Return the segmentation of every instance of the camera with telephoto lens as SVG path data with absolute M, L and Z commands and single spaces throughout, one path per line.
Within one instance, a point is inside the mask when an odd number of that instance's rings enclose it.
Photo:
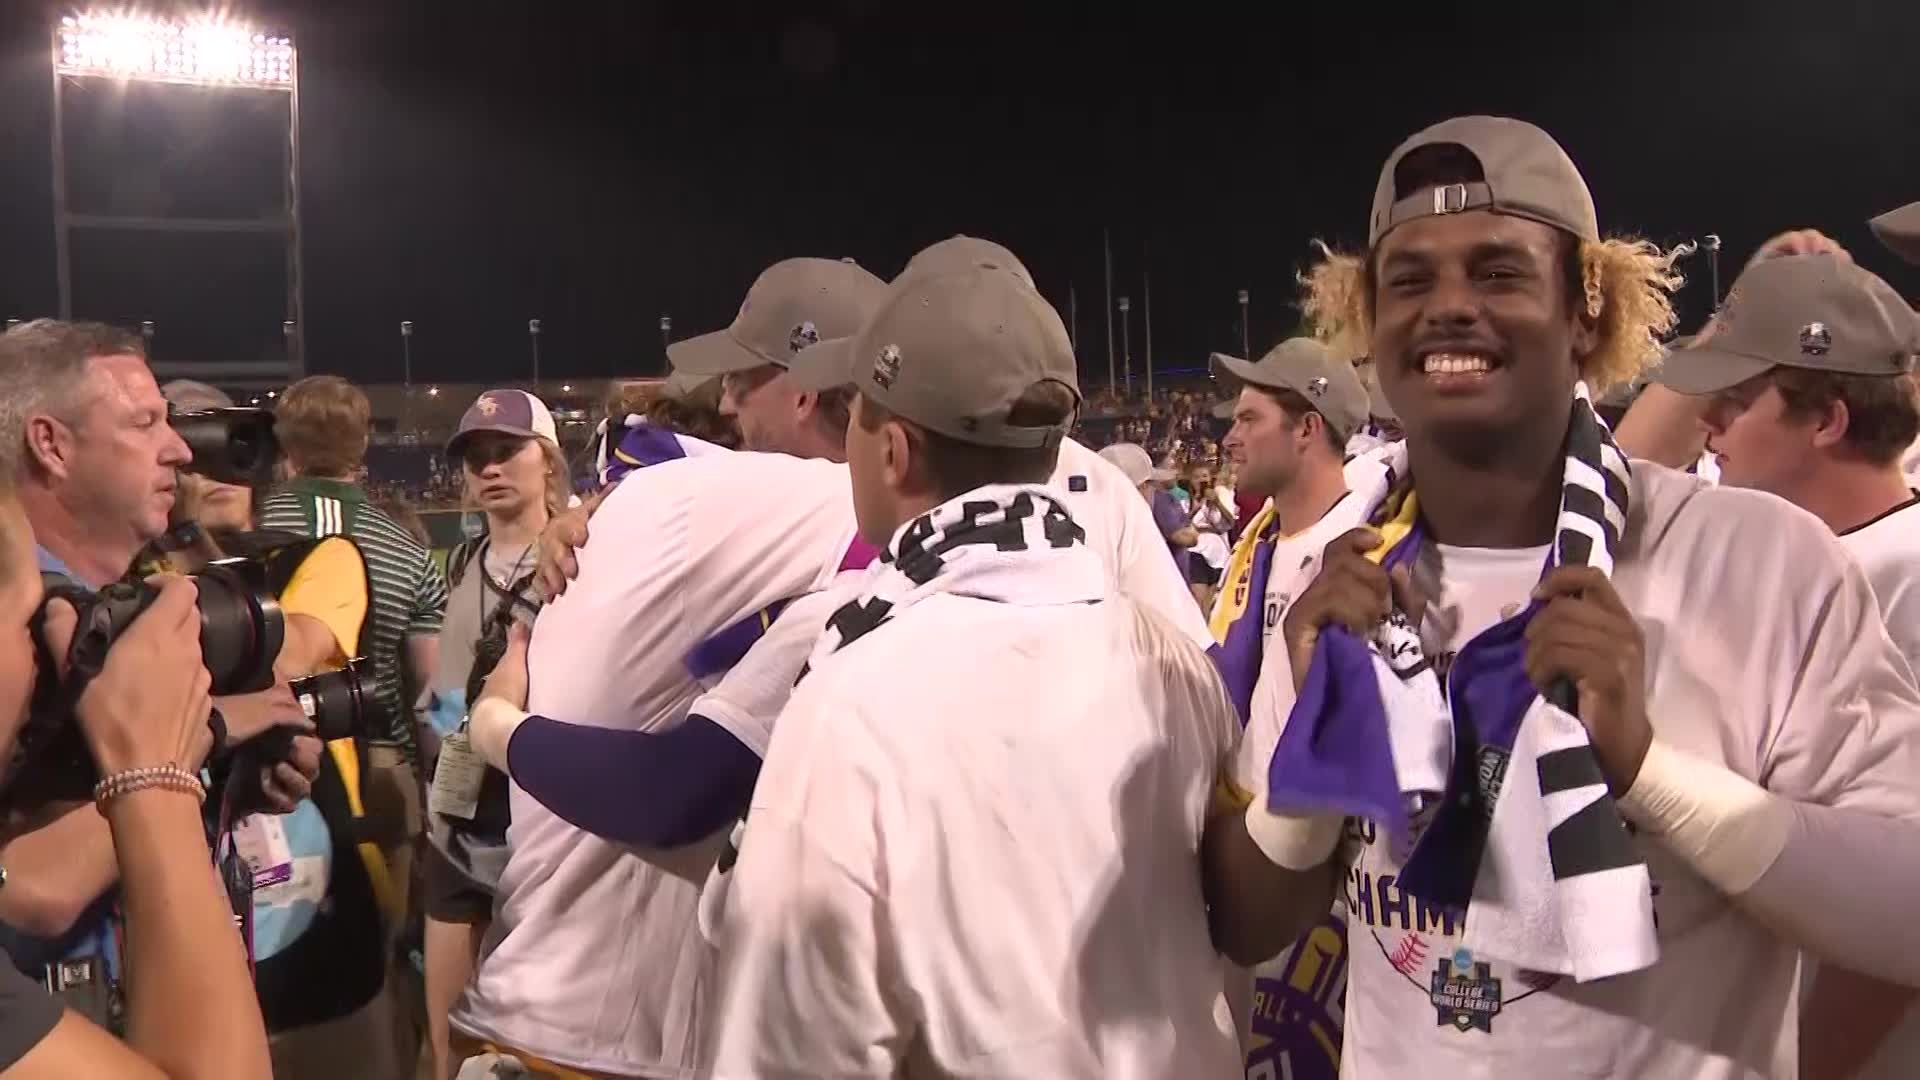
M 30 805 L 51 799 L 89 799 L 99 773 L 74 719 L 74 706 L 90 681 L 100 673 L 115 642 L 158 597 L 158 589 L 144 582 L 117 583 L 99 591 L 88 590 L 58 575 L 45 575 L 46 600 L 33 620 L 37 669 L 29 717 L 16 743 L 14 777 L 6 795 L 15 805 Z M 275 683 L 274 663 L 284 641 L 284 616 L 267 579 L 268 564 L 251 559 L 215 562 L 191 577 L 196 582 L 201 652 L 214 696 L 264 691 Z M 63 676 L 45 634 L 46 603 L 57 599 L 71 604 L 77 617 Z M 357 706 L 357 676 L 352 693 L 322 691 L 327 702 L 350 696 Z
M 222 483 L 258 488 L 272 484 L 272 471 L 279 453 L 272 412 L 258 408 L 217 408 L 169 414 L 169 424 L 191 450 L 192 460 L 183 470 Z
M 362 660 L 356 658 L 340 669 L 290 680 L 289 687 L 295 699 L 314 726 L 314 735 L 326 742 L 352 737 L 359 731 L 364 714 L 366 694 L 359 670 Z

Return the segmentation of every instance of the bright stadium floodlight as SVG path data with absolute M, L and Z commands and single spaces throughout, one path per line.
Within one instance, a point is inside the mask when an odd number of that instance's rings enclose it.
M 238 374 L 288 383 L 303 375 L 306 354 L 301 239 L 299 70 L 292 38 L 268 32 L 230 14 L 223 0 L 216 10 L 170 16 L 118 6 L 67 14 L 51 26 L 52 125 L 52 175 L 58 315 L 73 317 L 72 232 L 80 230 L 111 234 L 135 232 L 248 234 L 276 238 L 283 246 L 287 272 L 287 303 L 282 319 L 284 357 L 266 361 L 218 362 L 218 371 L 188 370 L 210 365 L 194 361 L 163 364 L 170 376 L 230 378 Z M 65 123 L 67 88 L 98 80 L 151 83 L 286 95 L 287 125 L 282 151 L 285 168 L 285 203 L 269 214 L 197 216 L 80 212 L 70 211 Z
M 249 26 L 215 16 L 180 21 L 120 13 L 87 13 L 62 18 L 57 35 L 56 70 L 61 75 L 101 77 L 192 85 L 248 87 L 292 91 L 295 79 L 295 53 L 290 38 L 262 33 Z

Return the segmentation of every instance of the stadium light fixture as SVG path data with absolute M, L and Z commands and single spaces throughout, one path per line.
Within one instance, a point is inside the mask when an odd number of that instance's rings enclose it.
M 246 24 L 216 15 L 175 20 L 124 12 L 91 12 L 63 17 L 57 32 L 55 63 L 57 74 L 207 86 L 230 86 L 293 91 L 297 58 L 290 38 L 264 33 Z

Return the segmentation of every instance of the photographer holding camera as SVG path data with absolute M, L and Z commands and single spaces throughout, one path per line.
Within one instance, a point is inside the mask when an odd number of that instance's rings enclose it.
M 376 1080 L 405 1075 L 401 1056 L 413 1050 L 395 1038 L 403 1011 L 388 979 L 383 921 L 397 921 L 397 895 L 378 847 L 365 841 L 360 782 L 364 746 L 354 732 L 328 738 L 310 794 L 283 816 L 252 814 L 235 823 L 236 845 L 254 860 L 252 944 L 258 991 L 278 1080 L 349 1075 Z M 213 559 L 239 555 L 275 562 L 286 554 L 297 561 L 276 593 L 289 629 L 280 662 L 290 673 L 338 669 L 357 653 L 370 603 L 368 568 L 356 544 L 342 536 L 309 541 L 292 532 L 255 529 L 253 510 L 256 479 L 278 450 L 269 414 L 235 408 L 226 394 L 202 383 L 178 379 L 162 387 L 177 426 L 195 450 L 195 472 L 182 472 L 167 561 L 178 572 L 197 572 Z M 306 624 L 306 642 L 296 641 L 295 624 Z
M 204 791 L 196 774 L 212 745 L 210 681 L 200 650 L 195 583 L 181 579 L 164 584 L 117 638 L 71 706 L 71 725 L 100 776 L 92 806 L 69 812 L 60 821 L 104 825 L 107 864 L 122 883 L 120 910 L 126 928 L 125 1001 L 110 989 L 107 970 L 123 959 L 111 952 L 63 960 L 46 968 L 47 984 L 39 985 L 0 965 L 0 1074 L 9 1080 L 73 1076 L 264 1077 L 270 1074 L 264 1033 L 232 911 L 212 862 L 201 815 Z M 108 441 L 123 455 L 145 447 L 154 467 L 143 486 L 129 470 L 102 490 L 133 518 L 122 536 L 165 526 L 164 486 L 150 480 L 185 451 L 141 422 L 116 424 L 90 405 L 138 414 L 145 363 L 108 329 L 37 323 L 0 337 L 0 628 L 0 748 L 12 762 L 0 792 L 10 797 L 22 779 L 15 745 L 28 720 L 37 681 L 67 678 L 62 663 L 79 624 L 73 608 L 56 600 L 42 611 L 43 585 L 33 563 L 63 562 L 56 532 L 39 548 L 12 482 L 32 425 L 42 451 L 52 442 L 69 474 L 79 434 Z M 23 352 L 56 337 L 81 352 L 80 367 L 101 378 L 104 403 L 83 392 L 54 402 L 68 419 L 44 423 L 45 397 L 27 382 Z M 105 1002 L 107 1016 L 124 1021 L 126 1044 L 61 1005 L 63 1001 Z M 1 895 L 42 890 L 39 874 L 8 857 Z M 83 827 L 68 860 L 83 864 L 97 856 Z M 68 546 L 108 581 L 100 550 Z M 45 672 L 34 642 L 37 623 L 56 670 Z
M 37 564 L 48 581 L 95 592 L 125 578 L 142 546 L 165 535 L 178 484 L 176 471 L 191 460 L 187 447 L 167 423 L 167 407 L 146 365 L 142 339 L 99 324 L 37 320 L 0 334 L 0 379 L 4 379 L 5 446 L 0 448 L 36 539 Z M 108 1026 L 114 1022 L 122 980 L 111 888 L 120 871 L 105 817 L 69 792 L 49 791 L 47 782 L 65 779 L 42 767 L 19 778 L 8 795 L 9 829 L 0 862 L 22 887 L 0 891 L 0 920 L 6 923 L 8 951 L 21 970 L 43 980 L 71 1006 Z M 298 731 L 311 725 L 285 684 L 269 678 L 216 702 L 223 751 L 278 727 Z M 280 744 L 291 768 L 266 764 L 263 791 L 243 802 L 291 808 L 317 768 L 317 743 L 297 738 Z M 251 782 L 252 758 L 233 774 Z

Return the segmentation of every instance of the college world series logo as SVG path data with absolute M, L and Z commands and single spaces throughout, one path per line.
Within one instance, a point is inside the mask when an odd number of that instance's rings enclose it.
M 1492 976 L 1489 963 L 1475 961 L 1470 953 L 1463 949 L 1440 960 L 1431 977 L 1430 999 L 1436 1010 L 1438 1024 L 1451 1024 L 1462 1033 L 1477 1028 L 1490 1035 L 1493 1019 L 1502 1009 L 1502 981 Z

